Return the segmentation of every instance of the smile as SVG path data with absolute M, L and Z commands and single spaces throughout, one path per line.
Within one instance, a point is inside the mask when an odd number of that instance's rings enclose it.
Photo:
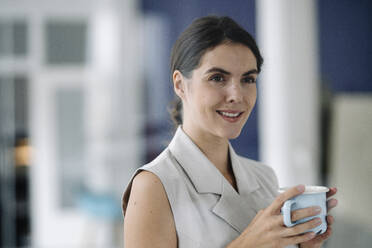
M 239 120 L 243 112 L 232 112 L 218 111 L 219 110 L 215 111 L 225 120 L 229 122 L 235 122 Z

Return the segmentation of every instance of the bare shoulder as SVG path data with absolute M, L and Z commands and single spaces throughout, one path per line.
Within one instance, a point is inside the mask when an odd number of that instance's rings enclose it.
M 177 247 L 177 238 L 173 216 L 166 192 L 160 179 L 154 174 L 148 171 L 143 171 L 134 177 L 124 222 L 124 242 L 126 248 L 137 247 L 166 247 L 173 248 Z

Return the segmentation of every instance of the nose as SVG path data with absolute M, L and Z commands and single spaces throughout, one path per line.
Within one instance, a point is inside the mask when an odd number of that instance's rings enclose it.
M 240 83 L 238 82 L 232 82 L 229 86 L 227 90 L 227 102 L 232 103 L 236 102 L 237 103 L 241 102 L 243 100 L 243 96 L 242 87 Z

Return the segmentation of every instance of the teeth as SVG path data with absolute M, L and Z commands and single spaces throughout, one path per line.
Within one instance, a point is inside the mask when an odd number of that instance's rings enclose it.
M 229 117 L 236 117 L 241 113 L 234 113 L 236 114 L 230 113 L 219 111 L 222 115 Z

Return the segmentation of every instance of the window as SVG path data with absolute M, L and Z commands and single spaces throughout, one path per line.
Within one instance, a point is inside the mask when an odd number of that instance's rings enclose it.
M 87 27 L 86 23 L 82 22 L 60 21 L 49 21 L 46 25 L 46 47 L 45 45 L 46 53 L 46 63 L 50 65 L 79 64 L 77 65 L 85 64 L 86 60 Z
M 27 54 L 28 30 L 26 22 L 21 20 L 0 20 L 0 57 L 4 57 L 6 56 L 13 57 L 26 56 Z

